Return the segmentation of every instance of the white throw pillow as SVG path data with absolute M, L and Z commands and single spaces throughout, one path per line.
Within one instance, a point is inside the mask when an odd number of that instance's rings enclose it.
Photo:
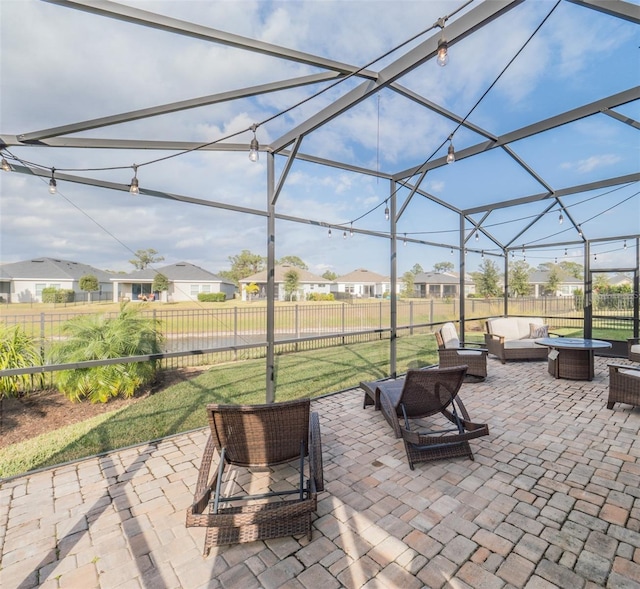
M 544 338 L 548 337 L 548 325 L 543 325 L 532 323 L 529 324 L 530 329 L 529 338 L 533 339 L 540 338 Z

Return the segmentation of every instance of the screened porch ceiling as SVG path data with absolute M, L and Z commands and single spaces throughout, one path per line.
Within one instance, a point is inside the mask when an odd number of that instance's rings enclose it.
M 402 241 L 498 255 L 509 249 L 581 245 L 585 240 L 611 242 L 626 269 L 636 262 L 625 250 L 640 233 L 640 104 L 638 36 L 639 3 L 614 0 L 492 0 L 395 3 L 400 28 L 392 26 L 380 2 L 333 3 L 336 34 L 324 44 L 311 22 L 273 25 L 258 39 L 247 36 L 241 19 L 225 13 L 225 3 L 207 11 L 201 2 L 115 2 L 80 0 L 47 0 L 48 8 L 29 26 L 48 35 L 37 42 L 55 47 L 37 79 L 18 80 L 19 66 L 4 72 L 2 83 L 19 89 L 5 106 L 0 126 L 2 154 L 14 171 L 49 178 L 55 168 L 52 148 L 60 153 L 57 180 L 128 192 L 134 161 L 142 195 L 267 216 L 270 203 L 278 220 L 384 236 L 395 233 Z M 186 175 L 187 165 L 223 176 L 227 171 L 206 157 L 219 153 L 242 154 L 242 163 L 228 168 L 228 173 L 249 177 L 252 186 L 239 194 L 229 190 L 208 192 Z M 119 111 L 107 110 L 104 96 L 82 87 L 86 71 L 65 69 L 65 57 L 82 50 L 85 68 L 104 68 L 104 83 Z M 165 80 L 161 86 L 145 84 L 145 71 L 163 66 L 175 74 L 182 60 L 193 60 L 203 66 Z M 22 92 L 41 92 L 40 108 L 24 112 L 17 105 Z M 245 158 L 254 132 L 260 148 L 259 169 Z M 441 68 L 435 62 L 440 38 L 448 43 L 449 64 Z M 120 52 L 117 40 L 134 35 L 138 42 L 135 54 Z M 336 202 L 334 215 L 308 205 L 314 199 Z M 92 34 L 99 30 L 114 40 L 111 48 L 92 43 Z M 250 56 L 242 71 L 224 67 L 240 53 Z M 47 108 L 47 102 L 78 96 L 68 108 Z M 310 2 L 319 21 L 327 17 L 320 2 Z M 64 37 L 55 36 L 65 21 L 74 23 Z M 320 190 L 327 173 L 340 175 Z M 278 11 L 278 3 L 263 3 L 264 11 Z M 19 38 L 25 47 L 34 40 L 26 33 Z M 391 206 L 392 220 L 387 222 L 382 211 Z M 451 145 L 456 162 L 445 162 Z M 264 164 L 273 155 L 273 175 Z M 341 207 L 340 199 L 352 201 L 348 211 Z

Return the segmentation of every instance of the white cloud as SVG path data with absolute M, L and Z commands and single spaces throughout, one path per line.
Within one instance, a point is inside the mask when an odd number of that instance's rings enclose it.
M 614 154 L 603 154 L 601 155 L 593 156 L 574 162 L 563 162 L 560 168 L 574 170 L 582 174 L 590 172 L 598 168 L 609 166 L 621 161 L 621 157 Z

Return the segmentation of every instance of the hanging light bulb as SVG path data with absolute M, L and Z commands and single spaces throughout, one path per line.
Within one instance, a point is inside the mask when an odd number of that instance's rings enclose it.
M 385 206 L 384 215 L 386 220 L 389 220 L 390 216 L 390 212 L 388 206 Z
M 249 159 L 253 162 L 257 162 L 259 158 L 259 144 L 256 135 L 257 126 L 258 125 L 254 124 L 250 127 L 253 132 L 253 138 L 250 143 Z
M 437 53 L 437 57 L 436 61 L 439 66 L 443 67 L 447 65 L 449 61 L 448 50 L 448 44 L 445 37 L 443 33 L 438 42 Z
M 450 164 L 455 162 L 455 150 L 452 141 L 452 137 L 449 138 L 450 143 L 448 149 L 446 160 L 447 164 Z
M 406 233 L 404 233 L 403 247 L 404 246 L 408 245 L 407 244 Z
M 450 253 L 451 257 L 452 256 L 454 255 L 454 251 L 453 248 L 451 248 Z
M 554 264 L 555 264 L 559 263 L 557 261 L 557 257 L 555 257 L 554 260 Z
M 515 253 L 513 249 L 511 252 L 511 255 L 512 259 L 515 259 Z
M 354 233 L 353 232 L 353 225 L 351 222 L 350 231 L 350 237 L 353 237 Z
M 478 230 L 476 230 L 475 235 L 475 240 L 476 242 L 479 241 L 479 234 Z
M 328 230 L 328 237 L 331 238 L 332 236 L 332 231 L 330 227 Z
M 49 192 L 52 194 L 56 194 L 57 190 L 57 184 L 54 176 L 55 172 L 55 168 L 51 168 L 51 178 L 49 182 Z
M 2 157 L 1 163 L 0 165 L 2 169 L 2 170 L 7 172 L 11 171 L 11 167 L 6 158 Z
M 563 223 L 564 219 L 563 213 L 561 211 L 559 215 L 558 221 L 560 225 Z
M 484 254 L 484 250 L 482 250 L 481 253 L 481 257 L 483 260 L 485 256 Z
M 627 248 L 627 242 L 625 238 L 623 245 L 623 249 L 626 250 Z
M 581 230 L 581 226 L 579 223 L 577 227 L 578 233 L 578 235 L 581 237 L 583 237 L 582 228 Z
M 597 261 L 597 255 L 598 254 L 594 253 L 594 262 Z
M 343 233 L 343 239 L 346 239 L 347 237 L 346 229 Z
M 137 168 L 138 166 L 134 164 L 133 166 L 134 172 L 134 176 L 131 181 L 129 190 L 130 194 L 134 195 L 138 195 L 139 193 L 139 183 L 137 177 Z
M 467 254 L 468 253 L 466 248 L 465 247 L 464 253 L 465 257 Z
M 565 249 L 564 256 L 566 257 L 568 256 L 568 252 L 566 248 Z

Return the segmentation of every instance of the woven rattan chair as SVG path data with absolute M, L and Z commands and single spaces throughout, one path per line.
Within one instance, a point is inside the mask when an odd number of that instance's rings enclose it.
M 628 338 L 628 356 L 629 360 L 636 362 L 640 362 L 640 338 Z
M 613 409 L 615 403 L 623 403 L 636 406 L 640 406 L 640 367 L 625 365 L 609 364 L 609 390 L 607 404 L 607 409 Z
M 311 539 L 311 517 L 317 506 L 317 493 L 323 490 L 322 452 L 318 414 L 310 411 L 310 400 L 300 400 L 264 405 L 241 406 L 209 404 L 207 410 L 211 433 L 206 445 L 192 504 L 187 512 L 186 525 L 207 527 L 204 551 L 205 556 L 209 553 L 211 546 L 240 543 L 292 535 L 305 534 Z M 225 468 L 229 466 L 260 469 L 297 460 L 299 471 L 296 484 L 280 481 L 278 490 L 265 489 L 261 494 L 249 494 L 241 488 L 222 494 L 223 477 L 225 486 L 240 485 L 241 477 L 235 477 L 225 476 Z M 208 480 L 214 454 L 218 455 L 218 465 L 212 477 Z M 309 477 L 305 479 L 304 465 L 307 457 Z
M 393 429 L 397 438 L 403 438 L 409 466 L 413 471 L 415 463 L 464 456 L 473 460 L 473 455 L 468 440 L 489 434 L 488 425 L 471 422 L 465 407 L 457 394 L 465 378 L 466 366 L 457 367 L 407 371 L 403 388 L 385 387 L 384 383 L 379 384 L 381 411 Z M 432 429 L 425 431 L 418 430 L 416 420 L 441 415 L 447 419 L 447 429 Z
M 454 323 L 449 322 L 444 324 L 435 334 L 438 346 L 439 360 L 439 367 L 446 368 L 467 365 L 467 376 L 471 377 L 475 380 L 484 380 L 487 375 L 487 356 L 488 352 L 486 348 L 478 347 L 471 344 L 461 345 Z

